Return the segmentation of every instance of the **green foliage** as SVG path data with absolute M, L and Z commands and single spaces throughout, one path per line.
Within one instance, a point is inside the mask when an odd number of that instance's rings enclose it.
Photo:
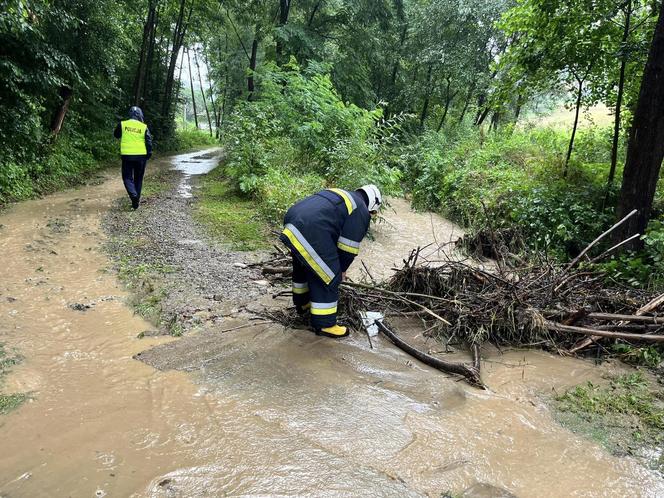
M 0 387 L 1 389 L 4 378 L 9 372 L 13 366 L 19 363 L 21 359 L 18 355 L 8 353 L 5 348 L 4 344 L 0 343 Z M 21 393 L 4 394 L 0 393 L 0 415 L 5 414 L 19 406 L 24 401 L 28 398 L 27 394 Z
M 196 213 L 197 217 L 208 229 L 213 236 L 218 238 L 224 243 L 229 244 L 233 250 L 240 250 L 247 251 L 265 248 L 268 231 L 263 221 L 258 216 L 253 202 L 235 192 L 223 175 L 222 169 L 218 168 L 204 178 Z
M 257 99 L 237 105 L 224 133 L 224 143 L 229 155 L 225 170 L 239 190 L 258 199 L 270 220 L 279 219 L 290 203 L 325 186 L 335 186 L 352 189 L 369 182 L 378 184 L 387 192 L 394 192 L 398 189 L 399 171 L 387 164 L 388 139 L 398 129 L 399 123 L 394 121 L 379 124 L 382 114 L 380 110 L 368 111 L 341 100 L 324 68 L 313 64 L 304 72 L 292 61 L 284 70 L 271 65 L 260 75 L 261 93 Z
M 655 368 L 664 360 L 664 348 L 660 346 L 652 346 L 636 347 L 623 343 L 617 343 L 612 346 L 612 351 L 616 353 L 621 360 L 627 363 Z
M 159 152 L 171 152 L 182 151 L 214 145 L 218 145 L 217 140 L 210 135 L 208 131 L 200 130 L 193 128 L 187 128 L 185 129 L 178 129 L 173 136 L 163 141 L 154 143 Z
M 639 443 L 660 444 L 664 433 L 664 409 L 661 401 L 651 390 L 648 382 L 640 371 L 632 373 L 620 375 L 612 379 L 607 386 L 598 385 L 591 382 L 576 387 L 555 399 L 559 404 L 559 410 L 576 415 L 595 427 L 604 427 L 604 432 L 610 427 L 617 427 L 630 434 L 634 442 Z M 615 444 L 614 438 L 609 435 L 607 439 Z
M 528 130 L 511 129 L 483 138 L 478 132 L 460 131 L 458 135 L 428 133 L 404 151 L 400 159 L 406 183 L 412 190 L 415 204 L 422 208 L 437 209 L 468 226 L 484 226 L 489 217 L 494 228 L 517 228 L 529 246 L 542 249 L 546 248 L 562 257 L 574 255 L 595 237 L 612 218 L 612 212 L 600 210 L 605 190 L 605 165 L 592 162 L 582 162 L 577 158 L 571 175 L 567 180 L 562 177 L 563 152 L 568 136 L 559 130 L 541 128 Z M 580 133 L 580 138 L 587 148 L 586 159 L 595 160 L 601 157 L 600 151 L 605 149 L 603 134 L 591 129 Z
M 664 217 L 650 221 L 646 234 L 642 238 L 644 245 L 643 250 L 637 253 L 633 252 L 623 253 L 598 266 L 602 269 L 612 278 L 624 281 L 635 287 L 654 287 L 658 288 L 664 286 Z
M 87 136 L 73 132 L 61 135 L 60 139 L 45 152 L 44 157 L 34 159 L 28 162 L 19 162 L 10 160 L 6 162 L 0 160 L 0 205 L 10 202 L 29 198 L 88 181 L 94 172 L 106 166 L 108 162 L 118 156 L 117 145 L 110 133 L 94 133 Z

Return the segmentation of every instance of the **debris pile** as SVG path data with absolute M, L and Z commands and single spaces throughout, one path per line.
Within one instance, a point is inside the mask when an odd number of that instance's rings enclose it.
M 632 344 L 649 343 L 664 343 L 664 314 L 657 315 L 657 310 L 664 310 L 664 295 L 653 296 L 643 291 L 608 282 L 605 275 L 588 267 L 578 266 L 585 254 L 608 230 L 569 264 L 556 264 L 542 256 L 534 262 L 498 256 L 489 270 L 481 268 L 474 260 L 459 261 L 451 258 L 441 261 L 427 261 L 419 248 L 414 250 L 389 280 L 383 283 L 366 283 L 346 282 L 341 285 L 339 320 L 363 331 L 362 314 L 368 310 L 379 311 L 387 318 L 378 325 L 382 332 L 396 345 L 428 364 L 444 371 L 462 375 L 474 385 L 482 386 L 479 374 L 481 344 L 488 343 L 500 346 L 539 347 L 562 354 L 574 354 L 593 347 L 602 349 L 607 342 L 619 340 Z M 390 324 L 390 317 L 420 317 L 425 327 L 423 334 L 438 337 L 448 343 L 466 344 L 473 355 L 472 364 L 443 362 L 405 344 Z M 298 320 L 293 310 L 270 311 L 267 318 L 292 327 Z M 277 279 L 288 270 L 288 261 L 282 257 L 263 268 L 265 274 Z

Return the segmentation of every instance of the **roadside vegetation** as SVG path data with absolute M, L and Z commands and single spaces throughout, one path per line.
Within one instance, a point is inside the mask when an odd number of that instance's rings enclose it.
M 596 441 L 618 456 L 627 455 L 638 457 L 646 461 L 647 465 L 664 473 L 664 459 L 662 451 L 664 447 L 664 398 L 661 390 L 657 390 L 641 371 L 612 376 L 605 384 L 587 383 L 573 388 L 555 398 L 556 417 L 563 425 Z
M 196 217 L 207 229 L 210 235 L 224 244 L 230 245 L 231 250 L 250 251 L 269 247 L 269 227 L 264 218 L 257 212 L 255 203 L 250 199 L 237 193 L 226 176 L 225 170 L 218 168 L 201 179 L 201 187 L 197 194 L 199 198 L 196 208 Z
M 12 367 L 20 362 L 20 358 L 18 355 L 8 352 L 4 344 L 0 343 L 0 415 L 3 415 L 16 408 L 22 404 L 28 397 L 28 395 L 24 393 L 4 393 L 3 386 L 4 378 L 10 371 Z

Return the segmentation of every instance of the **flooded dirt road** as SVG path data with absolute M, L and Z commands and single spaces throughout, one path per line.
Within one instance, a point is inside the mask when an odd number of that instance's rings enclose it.
M 629 458 L 618 458 L 555 424 L 542 396 L 599 376 L 604 370 L 582 361 L 534 352 L 484 352 L 483 375 L 491 390 L 482 392 L 419 364 L 378 337 L 371 351 L 361 333 L 339 342 L 317 337 L 305 331 L 264 324 L 223 333 L 246 320 L 241 315 L 182 338 L 135 338 L 140 332 L 152 328 L 126 305 L 127 297 L 101 249 L 104 239 L 99 220 L 123 193 L 121 182 L 114 176 L 105 183 L 16 205 L 0 215 L 0 245 L 4 264 L 0 266 L 0 341 L 25 357 L 1 386 L 4 392 L 30 392 L 32 400 L 0 419 L 0 497 L 67 496 L 375 496 L 440 496 L 447 491 L 464 496 L 554 497 L 567 496 L 664 496 L 664 482 Z M 388 266 L 406 256 L 412 245 L 425 241 L 433 223 L 442 242 L 454 227 L 438 217 L 410 212 L 406 204 L 397 201 L 391 224 L 378 225 L 376 240 L 365 249 L 371 272 L 383 276 Z M 141 352 L 143 362 L 131 358 Z

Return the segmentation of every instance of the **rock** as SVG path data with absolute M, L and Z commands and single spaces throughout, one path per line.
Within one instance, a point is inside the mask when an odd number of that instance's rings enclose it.
M 164 335 L 168 335 L 168 333 L 167 332 L 163 332 L 159 330 L 145 330 L 137 335 L 137 338 L 140 339 L 147 337 L 155 337 Z
M 213 296 L 213 300 L 216 301 L 223 301 L 223 295 L 219 294 L 214 294 Z
M 79 311 L 86 311 L 86 310 L 91 308 L 92 306 L 88 304 L 80 303 L 72 303 L 68 305 L 72 310 Z
M 502 488 L 497 487 L 484 483 L 476 483 L 464 491 L 460 496 L 463 498 L 518 498 L 514 494 Z
M 7 296 L 6 300 L 11 303 L 12 302 L 18 301 L 17 300 L 17 298 L 11 297 L 12 296 Z
M 248 265 L 240 262 L 237 262 L 233 264 L 233 266 L 239 268 L 244 269 L 248 267 Z
M 270 282 L 266 280 L 258 280 L 254 281 L 255 284 L 261 286 L 269 286 L 270 284 Z

